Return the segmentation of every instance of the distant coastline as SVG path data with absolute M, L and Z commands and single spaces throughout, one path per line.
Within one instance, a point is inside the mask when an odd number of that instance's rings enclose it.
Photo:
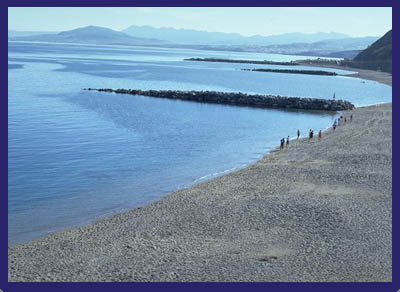
M 301 65 L 305 66 L 316 67 L 328 68 L 344 70 L 354 72 L 353 74 L 347 74 L 343 76 L 347 77 L 351 77 L 360 79 L 364 79 L 378 82 L 392 87 L 392 74 L 385 72 L 369 70 L 365 69 L 353 68 L 339 65 L 332 62 L 323 62 L 316 60 L 299 60 L 295 62 L 297 62 Z
M 251 60 L 236 60 L 232 59 L 210 58 L 191 58 L 183 60 L 188 61 L 213 62 L 242 63 L 250 64 L 269 65 L 298 66 L 298 65 L 314 67 L 337 69 L 355 72 L 352 74 L 347 74 L 343 76 L 370 80 L 392 86 L 392 74 L 385 72 L 356 68 L 340 65 L 340 61 L 336 61 L 321 59 L 299 60 L 288 62 L 278 62 L 263 60 L 265 61 Z M 256 69 L 240 69 L 246 71 L 250 71 L 269 72 L 295 74 L 328 75 L 333 76 L 340 75 L 334 72 L 329 72 L 321 70 L 299 70 L 277 69 L 264 69 L 258 68 Z

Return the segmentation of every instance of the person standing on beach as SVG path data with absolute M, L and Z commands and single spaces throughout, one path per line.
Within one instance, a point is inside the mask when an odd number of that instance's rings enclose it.
M 284 147 L 285 140 L 283 137 L 280 141 L 280 149 L 283 149 Z
M 286 146 L 290 145 L 289 144 L 289 136 L 287 136 L 286 142 Z
M 351 114 L 350 119 L 351 122 L 353 118 L 353 117 Z
M 332 127 L 333 129 L 334 132 L 336 129 L 337 124 L 336 120 L 335 120 Z
M 312 133 L 312 129 L 310 129 L 309 132 L 309 142 L 312 138 L 313 134 Z
M 299 138 L 300 134 L 300 130 L 298 128 L 297 133 L 297 141 Z
M 320 141 L 322 137 L 322 131 L 320 130 L 318 134 L 318 137 Z

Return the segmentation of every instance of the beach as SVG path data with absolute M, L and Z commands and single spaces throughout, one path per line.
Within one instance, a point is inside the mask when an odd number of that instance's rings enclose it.
M 322 63 L 317 61 L 307 60 L 299 60 L 298 63 L 305 66 L 317 67 L 322 68 L 329 68 L 350 71 L 355 72 L 352 74 L 347 74 L 342 76 L 352 77 L 374 81 L 391 86 L 392 86 L 392 74 L 386 72 L 369 70 L 357 68 L 328 64 Z
M 341 112 L 346 118 L 334 132 L 331 128 L 323 132 L 322 139 L 318 139 L 316 128 L 313 139 L 292 140 L 284 150 L 275 149 L 254 164 L 243 169 L 187 189 L 182 189 L 151 204 L 95 222 L 86 226 L 58 232 L 26 243 L 8 248 L 8 281 L 267 281 L 282 281 L 286 282 L 311 281 L 392 281 L 392 104 L 388 103 Z

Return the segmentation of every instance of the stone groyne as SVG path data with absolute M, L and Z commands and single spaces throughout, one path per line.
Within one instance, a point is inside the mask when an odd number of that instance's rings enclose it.
M 319 70 L 298 70 L 280 69 L 240 69 L 243 71 L 249 71 L 266 72 L 279 73 L 298 74 L 317 75 L 333 76 L 337 76 L 338 74 L 334 72 L 325 71 Z
M 242 60 L 215 58 L 187 58 L 189 59 L 184 59 L 184 61 L 192 61 L 211 62 L 216 62 L 235 63 L 243 63 L 252 64 L 271 65 L 285 65 L 292 66 L 299 65 L 299 63 L 295 62 L 282 62 L 263 60 L 264 61 L 252 60 Z
M 353 104 L 347 101 L 339 100 L 331 100 L 311 98 L 287 97 L 276 95 L 264 95 L 228 92 L 204 91 L 188 91 L 166 90 L 148 90 L 126 89 L 103 89 L 87 88 L 85 90 L 123 94 L 138 95 L 154 97 L 199 102 L 204 103 L 227 104 L 225 105 L 245 106 L 263 108 L 279 108 L 288 109 L 311 110 L 338 111 L 355 109 Z

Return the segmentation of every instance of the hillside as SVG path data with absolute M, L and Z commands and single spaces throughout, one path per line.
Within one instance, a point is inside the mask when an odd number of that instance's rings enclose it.
M 344 62 L 344 64 L 353 67 L 374 70 L 380 70 L 386 72 L 392 72 L 392 30 L 391 30 L 371 45 L 366 49 L 362 51 L 351 61 Z

